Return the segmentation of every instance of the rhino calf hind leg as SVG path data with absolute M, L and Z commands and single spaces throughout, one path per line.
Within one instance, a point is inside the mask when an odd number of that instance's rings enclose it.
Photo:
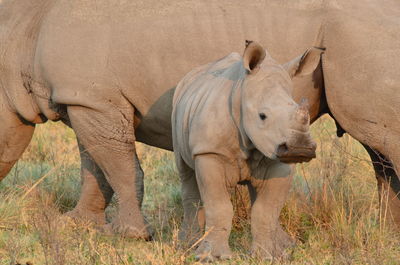
M 222 259 L 229 259 L 232 255 L 228 242 L 229 236 L 231 231 L 233 214 L 233 208 L 230 200 L 225 173 L 225 169 L 223 163 L 214 155 L 200 155 L 195 157 L 195 162 L 196 178 L 204 205 L 206 222 L 206 235 L 196 252 L 197 259 L 204 261 L 211 261 L 215 258 Z
M 289 165 L 278 162 L 269 169 L 267 179 L 263 180 L 255 179 L 252 180 L 252 184 L 255 188 L 256 192 L 256 197 L 251 210 L 251 230 L 253 239 L 252 246 L 252 252 L 253 256 L 268 260 L 280 257 L 285 254 L 285 249 L 294 245 L 294 241 L 290 237 L 282 228 L 279 222 L 279 217 L 280 213 L 290 189 L 292 181 L 292 177 L 291 170 Z
M 111 228 L 115 232 L 120 233 L 127 237 L 148 239 L 150 238 L 144 218 L 140 210 L 141 203 L 143 196 L 143 172 L 139 164 L 135 148 L 135 140 L 133 118 L 134 120 L 134 111 L 132 106 L 127 101 L 122 101 L 115 105 L 111 105 L 104 104 L 101 110 L 97 110 L 78 106 L 68 106 L 68 114 L 73 128 L 79 141 L 101 169 L 106 179 L 116 194 L 119 207 L 119 212 L 110 225 L 106 226 L 105 229 Z
M 397 166 L 398 171 L 400 167 L 400 160 L 398 165 L 393 165 L 393 163 L 387 159 L 384 155 L 374 150 L 365 144 L 364 146 L 370 156 L 377 180 L 379 194 L 381 217 L 390 224 L 394 224 L 396 228 L 400 230 L 400 182 L 395 166 Z
M 182 224 L 179 233 L 179 239 L 181 244 L 185 246 L 190 246 L 196 242 L 201 236 L 201 231 L 202 223 L 199 219 L 203 216 L 199 216 L 199 212 L 201 209 L 201 199 L 199 190 L 196 179 L 195 171 L 188 166 L 181 158 L 176 160 L 179 173 L 182 185 L 182 197 L 184 212 L 184 216 Z
M 11 111 L 5 103 L 1 101 L 2 99 L 0 98 L 0 181 L 7 175 L 15 163 L 20 157 L 28 145 L 32 137 L 34 131 L 35 125 L 21 120 L 19 116 L 15 113 Z
M 81 160 L 81 176 L 82 182 L 81 195 L 75 209 L 65 214 L 68 216 L 74 218 L 89 220 L 98 225 L 105 225 L 105 209 L 108 205 L 114 192 L 105 177 L 103 173 L 96 163 L 91 157 L 88 151 L 78 142 Z

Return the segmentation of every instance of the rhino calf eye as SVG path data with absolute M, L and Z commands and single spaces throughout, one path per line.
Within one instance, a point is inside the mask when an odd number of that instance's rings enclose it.
M 261 120 L 264 120 L 268 117 L 263 113 L 259 113 L 259 116 Z

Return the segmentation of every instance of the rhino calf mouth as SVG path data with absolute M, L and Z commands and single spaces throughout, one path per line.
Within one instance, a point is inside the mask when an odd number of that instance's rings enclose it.
M 301 147 L 289 146 L 285 143 L 280 145 L 279 146 L 277 152 L 277 156 L 280 161 L 284 163 L 297 163 L 308 162 L 314 158 L 316 157 L 316 145 L 314 145 L 310 147 Z

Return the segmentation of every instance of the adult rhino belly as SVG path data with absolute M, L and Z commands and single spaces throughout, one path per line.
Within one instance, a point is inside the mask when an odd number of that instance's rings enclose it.
M 81 105 L 97 109 L 110 100 L 116 105 L 121 100 L 128 100 L 141 116 L 142 123 L 138 129 L 137 139 L 159 147 L 159 143 L 149 142 L 156 138 L 150 135 L 164 135 L 171 127 L 167 125 L 159 129 L 156 122 L 159 117 L 158 105 L 159 99 L 189 71 L 199 65 L 220 58 L 229 52 L 242 50 L 246 39 L 256 40 L 267 45 L 274 56 L 283 62 L 289 57 L 299 54 L 312 43 L 319 26 L 312 17 L 319 13 L 317 9 L 310 11 L 289 8 L 283 9 L 277 5 L 263 5 L 256 2 L 248 2 L 212 1 L 205 3 L 197 1 L 172 1 L 167 4 L 163 1 L 136 2 L 95 0 L 82 1 L 74 0 L 59 0 L 46 20 L 40 39 L 39 56 L 38 60 L 46 79 L 53 89 L 52 94 L 53 101 L 60 104 Z M 287 27 L 292 24 L 301 25 L 297 27 Z M 170 114 L 167 109 L 164 113 Z M 224 8 L 219 7 L 225 4 Z
M 369 21 L 371 16 L 361 17 L 351 17 L 347 15 L 339 17 L 327 26 L 327 35 L 325 39 L 327 49 L 323 59 L 323 67 L 327 99 L 330 110 L 337 121 L 349 134 L 364 143 L 379 150 L 385 145 L 385 141 L 389 138 L 397 137 L 400 133 L 400 113 L 398 109 L 400 102 L 400 96 L 398 92 L 400 88 L 400 66 L 398 62 L 400 58 L 400 22 L 382 18 Z

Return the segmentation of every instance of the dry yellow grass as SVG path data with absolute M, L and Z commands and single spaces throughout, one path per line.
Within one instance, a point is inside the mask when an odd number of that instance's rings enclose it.
M 61 215 L 73 207 L 79 197 L 79 157 L 73 132 L 60 124 L 49 123 L 38 127 L 31 145 L 9 175 L 0 185 L 0 264 L 75 264 L 186 264 L 194 262 L 191 252 L 177 248 L 177 231 L 182 215 L 179 182 L 175 168 L 172 153 L 140 145 L 138 149 L 145 175 L 145 190 L 144 213 L 155 230 L 155 242 L 146 242 L 126 239 L 117 236 L 107 237 L 100 234 L 92 224 L 68 220 Z M 388 228 L 380 219 L 375 178 L 368 156 L 361 146 L 347 135 L 340 139 L 336 138 L 334 124 L 329 118 L 323 118 L 312 127 L 313 134 L 319 145 L 318 158 L 307 164 L 299 165 L 288 201 L 281 215 L 281 221 L 289 233 L 297 239 L 297 245 L 292 251 L 292 259 L 278 261 L 274 264 L 400 264 L 400 235 Z M 251 259 L 246 255 L 250 242 L 249 225 L 246 219 L 246 205 L 236 193 L 237 210 L 241 218 L 235 218 L 235 228 L 230 238 L 231 245 L 237 255 L 233 260 L 223 264 L 264 264 L 260 261 Z M 112 217 L 116 210 L 114 201 L 107 211 L 108 219 Z M 42 182 L 32 188 L 43 175 Z

